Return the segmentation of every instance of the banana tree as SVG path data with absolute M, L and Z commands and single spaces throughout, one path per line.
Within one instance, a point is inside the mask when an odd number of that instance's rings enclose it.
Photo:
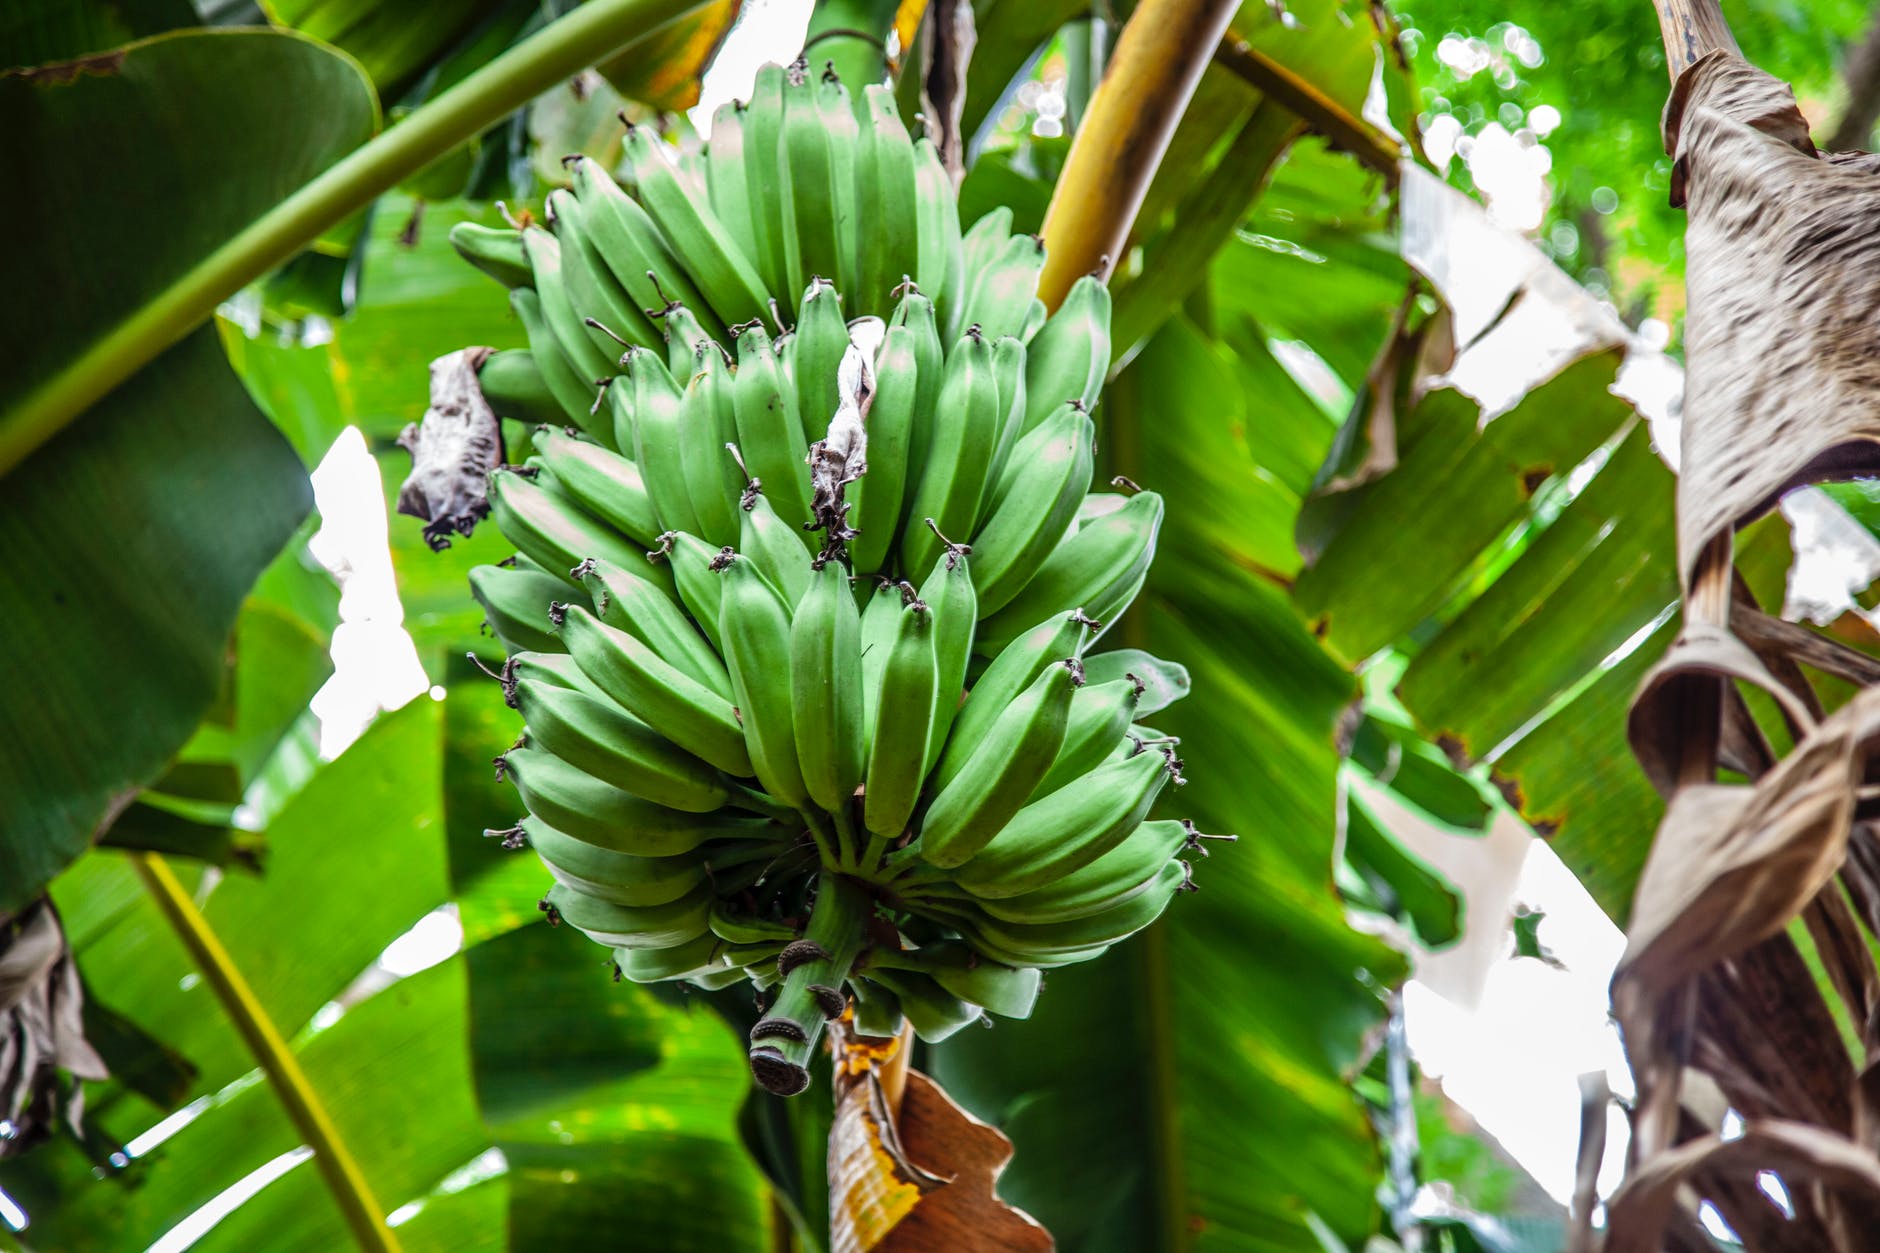
M 99 307 L 65 273 L 102 273 L 125 211 L 65 184 L 31 206 L 49 247 L 20 262 L 73 306 L 67 318 L 16 317 L 17 342 L 39 349 L 5 401 L 6 525 L 27 561 L 5 576 L 32 662 L 4 699 L 53 722 L 6 776 L 6 908 L 51 890 L 103 1025 L 87 1031 L 116 1077 L 92 1092 L 85 1132 L 0 1169 L 36 1243 L 148 1242 L 219 1213 L 206 1242 L 555 1245 L 659 1216 L 648 1247 L 820 1246 L 844 1209 L 825 1181 L 832 1099 L 806 1037 L 820 1020 L 816 958 L 771 1009 L 771 1077 L 818 1085 L 789 1105 L 751 1091 L 739 1035 L 759 1021 L 739 998 L 620 987 L 538 908 L 547 873 L 482 836 L 514 826 L 518 800 L 487 768 L 517 733 L 501 687 L 448 657 L 472 646 L 499 664 L 467 575 L 512 551 L 489 525 L 434 555 L 415 521 L 392 534 L 404 605 L 445 701 L 401 710 L 331 765 L 309 766 L 304 708 L 326 627 L 271 583 L 293 581 L 294 549 L 248 592 L 307 512 L 304 469 L 348 423 L 375 439 L 396 483 L 406 468 L 394 446 L 435 357 L 474 344 L 485 370 L 535 338 L 450 251 L 501 223 L 494 206 L 377 200 L 399 182 L 463 161 L 456 189 L 487 189 L 518 105 L 595 63 L 626 97 L 673 108 L 727 22 L 725 7 L 593 0 L 540 29 L 515 4 L 347 27 L 323 6 L 275 6 L 280 32 L 177 32 L 74 61 L 100 26 L 46 33 L 0 98 L 19 160 L 37 169 L 107 132 L 164 219 L 164 255 L 115 261 L 135 296 Z M 991 142 L 1009 90 L 1041 46 L 1094 67 L 1089 14 L 987 3 L 920 23 L 881 5 L 818 8 L 811 51 L 881 77 L 890 28 L 910 56 L 893 101 L 934 121 L 938 169 L 956 174 L 966 226 L 1002 204 L 1011 244 L 1044 233 L 1042 297 L 1113 290 L 1112 377 L 1096 416 L 1101 474 L 1160 491 L 1169 513 L 1142 602 L 1114 628 L 1113 684 L 1162 655 L 1184 665 L 1196 693 L 1155 718 L 1187 762 L 1181 809 L 1205 832 L 1239 832 L 1162 922 L 1098 961 L 1054 974 L 1031 1019 L 922 1046 L 915 1061 L 1014 1142 L 999 1191 L 1071 1247 L 1317 1247 L 1377 1232 L 1378 1141 L 1352 1087 L 1403 959 L 1349 926 L 1333 867 L 1362 865 L 1373 905 L 1442 887 L 1388 841 L 1341 845 L 1344 756 L 1376 741 L 1350 735 L 1356 653 L 1314 639 L 1308 581 L 1291 531 L 1339 432 L 1272 347 L 1302 341 L 1359 396 L 1402 336 L 1408 282 L 1385 218 L 1414 132 L 1389 26 L 1365 6 L 1147 5 L 1127 25 L 1073 144 Z M 328 339 L 198 329 L 236 289 L 260 279 L 263 318 L 305 304 L 308 278 L 358 262 L 358 300 Z M 1370 720 L 1412 769 L 1383 771 L 1411 799 L 1479 827 L 1488 802 L 1407 730 Z M 446 905 L 463 931 L 463 953 L 407 978 L 373 958 Z M 274 89 L 323 104 L 291 113 L 311 133 L 227 163 Z M 910 1113 L 902 1165 L 922 1168 L 903 1241 L 948 1206 Z M 186 394 L 226 429 L 185 475 L 172 462 Z M 170 164 L 166 125 L 212 135 L 222 125 L 231 148 L 193 144 L 200 171 Z M 1285 267 L 1305 254 L 1335 261 L 1313 295 Z M 269 827 L 263 876 L 235 857 L 257 820 Z M 1537 419 L 1578 403 L 1579 390 L 1537 401 Z M 1161 700 L 1180 692 L 1181 670 L 1155 666 Z M 362 145 L 387 102 L 411 111 Z M 1365 120 L 1374 80 L 1392 124 Z M 903 1081 L 891 1058 L 877 1089 L 887 1101 Z M 910 533 L 931 563 L 949 538 Z M 609 351 L 578 322 L 568 344 Z M 35 1102 L 64 1094 L 35 1070 Z M 73 629 L 96 665 L 70 664 Z

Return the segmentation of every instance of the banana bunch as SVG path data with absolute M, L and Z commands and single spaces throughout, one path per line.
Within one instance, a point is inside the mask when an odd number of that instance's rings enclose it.
M 499 677 L 525 729 L 497 764 L 528 812 L 502 839 L 534 850 L 554 879 L 542 908 L 612 950 L 619 977 L 719 987 L 750 980 L 767 1010 L 750 1035 L 752 1072 L 772 1092 L 800 1092 L 823 1022 L 852 1009 L 861 1031 L 893 1032 L 904 1019 L 931 1041 L 989 1014 L 1026 1016 L 1045 969 L 1086 960 L 1150 923 L 1193 878 L 1183 854 L 1207 851 L 1192 823 L 1148 818 L 1182 770 L 1175 742 L 1142 722 L 1187 688 L 1185 671 L 1135 650 L 1091 650 L 1144 584 L 1162 515 L 1162 497 L 1122 480 L 1093 493 L 1094 408 L 1110 357 L 1108 291 L 1087 277 L 1049 319 L 1035 293 L 1044 249 L 1001 209 L 961 232 L 952 187 L 928 140 L 910 141 L 886 87 L 867 87 L 858 108 L 834 77 L 798 66 L 762 70 L 752 102 L 720 110 L 707 151 L 681 164 L 643 127 L 626 136 L 627 189 L 580 157 L 541 218 L 509 232 L 459 226 L 452 242 L 507 288 L 531 348 L 491 355 L 479 379 L 497 414 L 536 423 L 527 460 L 492 472 L 488 506 L 517 556 L 472 573 L 472 590 L 508 655 Z

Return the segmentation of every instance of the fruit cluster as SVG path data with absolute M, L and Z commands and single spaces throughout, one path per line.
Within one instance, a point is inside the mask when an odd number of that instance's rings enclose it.
M 623 149 L 630 194 L 589 159 L 570 158 L 571 187 L 548 196 L 546 222 L 511 231 L 460 226 L 452 242 L 507 287 L 531 348 L 489 357 L 479 382 L 498 415 L 541 420 L 528 462 L 492 474 L 488 504 L 518 557 L 472 574 L 473 590 L 510 655 L 501 677 L 526 731 L 497 762 L 529 810 L 507 841 L 531 846 L 556 879 L 543 908 L 614 951 L 623 977 L 721 987 L 749 978 L 769 1007 L 751 1035 L 752 1071 L 773 1092 L 799 1092 L 822 1024 L 852 1003 L 860 1031 L 889 1034 L 905 1019 L 935 1040 L 982 1016 L 1028 1014 L 1045 968 L 1086 960 L 1151 922 L 1192 877 L 1179 852 L 1203 850 L 1191 823 L 1145 820 L 1165 786 L 1182 781 L 1173 741 L 1137 721 L 1186 689 L 1185 671 L 1135 650 L 1088 651 L 1144 583 L 1164 506 L 1153 491 L 1091 492 L 1095 402 L 1110 359 L 1107 289 L 1086 277 L 1049 320 L 1035 293 L 1044 250 L 998 210 L 961 235 L 952 185 L 929 140 L 910 141 L 887 88 L 867 87 L 857 109 L 842 84 L 801 64 L 762 70 L 752 102 L 720 110 L 706 152 L 680 155 L 645 129 L 629 127 Z M 788 330 L 772 293 L 803 292 Z

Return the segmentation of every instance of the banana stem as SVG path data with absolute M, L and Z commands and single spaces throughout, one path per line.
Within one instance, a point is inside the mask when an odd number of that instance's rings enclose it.
M 833 814 L 838 840 L 838 853 L 841 867 L 847 872 L 855 872 L 861 870 L 864 864 L 862 857 L 864 842 L 847 804 L 836 809 Z
M 812 72 L 820 73 L 825 63 L 832 63 L 858 111 L 863 108 L 862 90 L 865 86 L 884 82 L 888 78 L 887 37 L 893 27 L 899 6 L 898 0 L 818 0 L 806 33 L 804 53 Z
M 0 427 L 0 475 L 8 472 L 107 394 L 211 317 L 220 301 L 292 258 L 303 247 L 401 181 L 562 80 L 700 7 L 703 0 L 591 0 L 489 63 L 325 171 L 195 265 L 29 394 Z
M 819 880 L 817 894 L 804 939 L 786 947 L 779 958 L 779 969 L 785 971 L 782 988 L 770 1011 L 752 1029 L 749 1056 L 753 1076 L 768 1090 L 784 1097 L 801 1092 L 809 1083 L 808 1066 L 828 1015 L 841 1012 L 841 989 L 863 947 L 866 926 L 873 912 L 873 899 L 861 883 L 825 869 Z
M 800 818 L 796 810 L 746 785 L 727 779 L 725 784 L 729 797 L 729 803 L 738 808 L 787 824 L 793 824 Z
M 842 868 L 844 864 L 841 847 L 826 815 L 819 810 L 807 809 L 798 813 L 798 817 L 806 824 L 815 842 L 818 854 L 824 866 L 831 868 Z
M 1184 110 L 1238 7 L 1238 0 L 1142 0 L 1122 30 L 1106 74 L 1093 95 L 1048 208 L 1042 232 L 1048 254 L 1037 295 L 1054 311 L 1078 277 L 1091 272 L 1106 278 L 1121 258 L 1133 222 Z
M 314 1162 L 343 1215 L 359 1247 L 372 1253 L 395 1253 L 401 1246 L 390 1230 L 364 1176 L 345 1145 L 296 1058 L 220 940 L 163 857 L 156 853 L 131 853 L 131 861 L 160 911 L 176 932 L 277 1095 L 302 1140 L 314 1150 Z

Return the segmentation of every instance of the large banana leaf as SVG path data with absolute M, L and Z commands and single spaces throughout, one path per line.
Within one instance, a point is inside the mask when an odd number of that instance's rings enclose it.
M 246 589 L 308 511 L 308 480 L 285 442 L 248 400 L 208 332 L 199 332 L 162 356 L 7 476 L 0 530 L 9 558 L 0 577 L 15 673 L 0 701 L 8 725 L 34 727 L 0 763 L 0 910 L 28 900 L 182 745 L 216 694 L 225 643 Z M 11 408 L 214 246 L 369 135 L 376 121 L 372 91 L 349 60 L 305 39 L 264 33 L 179 33 L 133 45 L 64 81 L 49 76 L 0 78 L 0 154 L 10 169 L 69 169 L 76 158 L 101 176 L 40 179 L 30 195 L 8 196 L 0 218 L 12 248 L 8 276 L 15 293 L 0 321 L 15 367 L 0 382 L 0 432 Z

